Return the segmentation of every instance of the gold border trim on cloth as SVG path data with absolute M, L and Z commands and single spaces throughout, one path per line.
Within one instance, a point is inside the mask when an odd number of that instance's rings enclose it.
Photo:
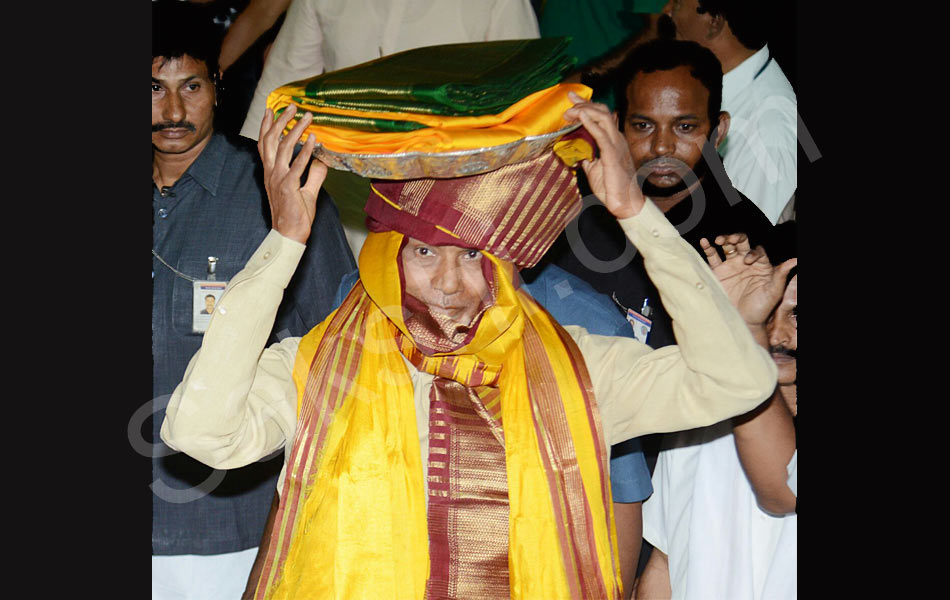
M 563 136 L 582 126 L 578 122 L 554 132 L 527 137 L 496 146 L 436 153 L 420 152 L 408 152 L 388 154 L 368 154 L 336 152 L 328 149 L 318 143 L 313 151 L 313 156 L 331 168 L 352 172 L 368 178 L 388 179 L 451 178 L 486 173 L 507 165 L 536 158 L 551 148 Z
M 511 286 L 509 265 L 486 253 L 495 268 L 495 275 L 502 283 L 494 309 L 515 315 L 482 322 L 484 340 L 474 339 L 461 351 L 467 354 L 445 356 L 431 371 L 461 371 L 468 382 L 486 382 L 475 355 L 486 358 L 486 366 L 494 366 L 509 357 L 526 368 L 510 384 L 498 382 L 506 391 L 503 437 L 507 448 L 510 433 L 518 438 L 510 446 L 524 448 L 506 459 L 509 481 L 540 483 L 537 487 L 518 485 L 518 502 L 508 506 L 519 511 L 520 522 L 551 500 L 556 524 L 549 521 L 537 528 L 513 527 L 510 531 L 521 536 L 518 558 L 510 563 L 518 568 L 520 580 L 511 584 L 536 592 L 544 585 L 547 597 L 618 598 L 619 576 L 615 566 L 616 541 L 612 526 L 611 508 L 604 441 L 593 434 L 600 426 L 582 358 L 555 321 L 531 298 Z M 298 579 L 334 586 L 332 570 L 312 568 L 312 559 L 325 538 L 300 535 L 307 528 L 334 530 L 335 517 L 327 521 L 316 520 L 323 487 L 312 484 L 331 456 L 356 457 L 340 450 L 348 417 L 361 425 L 385 422 L 382 412 L 397 406 L 396 415 L 412 413 L 412 394 L 402 353 L 396 351 L 393 327 L 402 332 L 401 310 L 388 317 L 385 311 L 395 306 L 388 296 L 401 293 L 398 284 L 378 289 L 379 298 L 369 295 L 361 278 L 336 313 L 302 339 L 294 367 L 294 380 L 298 390 L 298 423 L 270 546 L 254 598 L 308 593 L 303 588 L 292 590 Z M 400 502 L 399 526 L 410 530 L 384 556 L 366 555 L 384 567 L 398 565 L 398 571 L 375 572 L 372 581 L 364 576 L 365 562 L 348 562 L 348 574 L 359 579 L 355 588 L 341 582 L 336 597 L 362 589 L 379 590 L 383 578 L 389 586 L 385 594 L 408 598 L 424 588 L 429 572 L 422 487 L 423 473 L 419 460 L 415 420 L 407 417 L 390 430 L 407 460 L 394 462 Z M 387 232 L 370 234 L 359 261 L 370 288 L 384 279 L 375 276 L 385 270 L 388 282 L 399 281 L 392 273 L 403 235 Z M 377 363 L 398 366 L 399 377 L 386 383 L 396 388 L 398 404 L 382 402 L 344 402 L 361 369 L 361 358 L 376 361 L 362 375 L 375 381 L 380 375 Z M 545 577 L 538 576 L 536 548 L 524 552 L 534 541 L 547 539 L 561 547 L 544 550 Z M 366 521 L 353 512 L 339 523 L 351 531 Z M 382 355 L 375 346 L 359 351 L 363 339 L 387 340 Z M 507 335 L 524 349 L 511 353 Z M 568 416 L 562 398 L 570 398 L 572 409 Z M 372 264 L 370 248 L 384 260 Z M 489 405 L 498 402 L 498 396 L 485 394 Z M 553 373 L 563 386 L 549 384 Z M 352 493 L 342 506 L 354 506 Z M 580 360 L 573 370 L 565 363 Z M 397 531 L 386 529 L 386 539 Z M 387 515 L 397 515 L 389 505 Z M 301 547 L 311 554 L 297 554 Z M 567 348 L 560 348 L 559 335 Z
M 338 337 L 334 335 L 324 335 L 311 363 L 333 365 L 320 371 L 320 378 L 308 378 L 303 397 L 307 399 L 299 408 L 298 426 L 291 455 L 286 468 L 286 474 L 271 541 L 254 594 L 255 600 L 263 600 L 269 597 L 282 578 L 284 564 L 297 523 L 297 518 L 310 491 L 311 476 L 314 472 L 313 466 L 319 464 L 322 457 L 323 443 L 333 415 L 352 383 L 359 361 L 353 350 L 362 339 L 365 328 L 365 313 L 358 308 L 369 299 L 361 295 L 362 285 L 358 281 L 326 328 L 346 333 L 342 338 L 348 340 L 347 344 L 336 344 L 331 342 Z M 317 391 L 326 389 L 329 380 L 336 384 L 329 387 L 330 394 L 320 397 Z

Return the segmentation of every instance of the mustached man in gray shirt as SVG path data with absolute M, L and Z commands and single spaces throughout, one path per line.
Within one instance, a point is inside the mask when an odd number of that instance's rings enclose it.
M 221 43 L 211 22 L 194 3 L 159 0 L 152 3 L 153 291 L 152 322 L 153 380 L 151 453 L 153 512 L 152 522 L 153 598 L 238 598 L 243 590 L 269 510 L 283 458 L 279 455 L 230 472 L 215 470 L 165 446 L 158 437 L 167 400 L 202 341 L 202 332 L 211 316 L 201 314 L 210 291 L 220 290 L 244 265 L 271 228 L 258 156 L 214 131 L 214 113 L 219 100 L 217 59 Z M 329 315 L 340 279 L 356 267 L 332 201 L 325 197 L 318 202 L 314 230 L 296 274 L 287 289 L 271 338 L 302 335 Z

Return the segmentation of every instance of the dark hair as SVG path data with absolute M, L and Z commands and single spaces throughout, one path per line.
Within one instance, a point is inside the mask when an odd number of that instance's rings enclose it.
M 713 16 L 722 16 L 729 26 L 733 34 L 742 45 L 753 50 L 760 50 L 768 42 L 768 7 L 769 3 L 762 0 L 698 0 L 697 13 L 707 13 Z
M 721 64 L 712 51 L 692 41 L 657 39 L 637 46 L 610 75 L 621 129 L 625 121 L 628 108 L 627 101 L 627 90 L 637 74 L 671 70 L 683 66 L 689 67 L 691 75 L 702 83 L 709 90 L 708 112 L 712 130 L 718 127 L 722 96 L 722 71 Z
M 198 61 L 204 62 L 213 81 L 217 81 L 218 63 L 222 39 L 221 30 L 213 23 L 213 16 L 205 5 L 178 0 L 152 0 L 152 58 L 162 57 L 166 60 L 177 59 L 186 55 Z

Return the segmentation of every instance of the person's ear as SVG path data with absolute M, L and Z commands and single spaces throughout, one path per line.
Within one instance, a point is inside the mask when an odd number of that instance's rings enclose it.
M 730 114 L 726 111 L 721 111 L 719 114 L 719 122 L 713 133 L 712 141 L 715 148 L 718 148 L 721 143 L 725 138 L 730 126 L 731 119 Z
M 708 13 L 704 16 L 708 19 L 706 25 L 706 39 L 711 40 L 719 36 L 723 32 L 727 25 L 725 18 L 721 15 L 709 15 Z

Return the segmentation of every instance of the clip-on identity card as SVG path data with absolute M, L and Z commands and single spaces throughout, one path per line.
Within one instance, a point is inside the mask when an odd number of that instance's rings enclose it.
M 646 344 L 652 325 L 652 321 L 632 309 L 627 309 L 626 314 L 626 318 L 631 325 L 636 339 L 641 342 Z
M 227 282 L 202 280 L 193 281 L 193 332 L 198 333 L 204 333 L 207 329 L 213 312 L 217 302 L 226 287 Z

